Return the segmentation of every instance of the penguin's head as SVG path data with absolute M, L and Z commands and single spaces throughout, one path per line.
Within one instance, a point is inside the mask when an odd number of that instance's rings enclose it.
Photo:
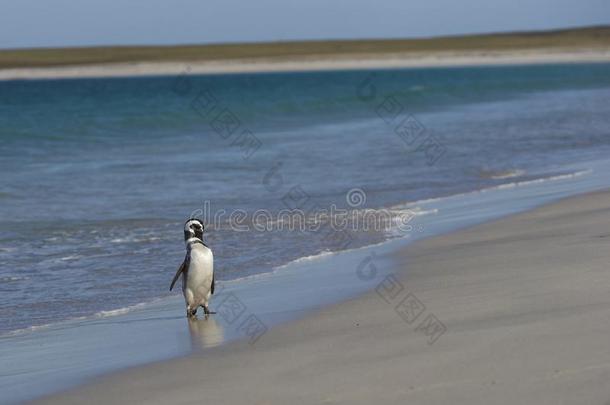
M 184 228 L 184 233 L 185 241 L 189 239 L 194 237 L 203 241 L 203 235 L 204 225 L 202 221 L 195 218 L 193 218 L 186 221 Z

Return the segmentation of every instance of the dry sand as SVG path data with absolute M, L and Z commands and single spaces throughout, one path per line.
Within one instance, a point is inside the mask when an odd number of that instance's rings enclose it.
M 273 59 L 267 58 L 198 62 L 152 62 L 31 68 L 0 69 L 0 80 L 25 79 L 110 77 L 168 75 L 175 75 L 187 72 L 197 74 L 307 71 L 369 69 L 486 65 L 604 62 L 610 62 L 610 49 L 603 48 L 583 49 L 579 50 L 550 48 L 512 51 L 495 51 L 415 52 L 388 54 L 366 54 L 343 57 L 332 56 L 315 58 L 306 57 L 280 58 Z
M 610 395 L 610 192 L 601 192 L 570 199 L 498 221 L 417 243 L 404 250 L 397 259 L 397 274 L 408 293 L 412 291 L 427 308 L 410 326 L 375 292 L 323 310 L 304 319 L 272 329 L 253 346 L 239 342 L 185 358 L 134 369 L 104 377 L 84 387 L 42 401 L 46 403 L 249 404 L 311 404 L 315 403 L 370 404 L 609 404 Z M 448 329 L 432 346 L 424 332 L 416 328 L 428 314 L 435 314 Z

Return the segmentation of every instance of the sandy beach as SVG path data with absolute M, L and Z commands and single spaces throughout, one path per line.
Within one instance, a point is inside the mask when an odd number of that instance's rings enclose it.
M 528 212 L 417 243 L 405 248 L 395 259 L 395 282 L 380 277 L 381 288 L 354 299 L 321 310 L 303 319 L 274 328 L 253 345 L 236 342 L 181 359 L 153 364 L 104 377 L 76 390 L 42 400 L 37 403 L 189 403 L 252 404 L 318 403 L 505 404 L 609 403 L 610 389 L 606 383 L 610 374 L 610 353 L 607 342 L 610 331 L 610 274 L 607 270 L 610 221 L 610 191 L 569 198 Z M 426 323 L 432 314 L 447 329 L 436 336 Z M 374 260 L 354 270 L 364 277 L 375 277 Z M 397 301 L 409 297 L 411 311 L 396 311 Z
M 459 51 L 419 52 L 377 54 L 365 54 L 345 56 L 272 58 L 247 58 L 231 60 L 115 63 L 49 67 L 31 67 L 0 69 L 0 80 L 117 77 L 176 75 L 184 73 L 195 74 L 212 74 L 237 73 L 319 71 L 381 69 L 491 65 L 610 62 L 610 49 L 603 48 L 585 49 L 543 49 L 503 51 Z
M 610 404 L 610 281 L 608 244 L 610 239 L 610 19 L 602 5 L 588 1 L 566 9 L 550 3 L 524 9 L 513 2 L 458 4 L 316 4 L 284 5 L 190 4 L 186 7 L 130 7 L 66 5 L 42 10 L 14 6 L 0 46 L 0 94 L 3 182 L 0 188 L 0 403 L 5 404 L 392 404 Z

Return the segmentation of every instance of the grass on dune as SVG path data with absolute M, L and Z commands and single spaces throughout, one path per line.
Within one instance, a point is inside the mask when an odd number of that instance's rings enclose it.
M 165 46 L 134 46 L 26 49 L 0 51 L 0 68 L 41 67 L 117 63 L 190 61 L 220 61 L 257 58 L 277 60 L 307 57 L 314 58 L 346 57 L 365 54 L 380 56 L 384 54 L 420 52 L 465 51 L 503 51 L 548 48 L 589 49 L 610 48 L 610 26 L 603 26 L 549 31 L 458 36 L 417 39 L 303 41 L 258 43 L 195 45 Z

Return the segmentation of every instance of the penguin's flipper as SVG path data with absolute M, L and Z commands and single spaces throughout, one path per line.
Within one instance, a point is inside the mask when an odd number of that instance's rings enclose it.
M 185 258 L 185 259 L 177 271 L 171 283 L 170 287 L 170 291 L 172 291 L 173 288 L 180 275 L 188 268 L 188 266 L 187 262 L 188 258 Z
M 214 294 L 215 282 L 214 274 L 213 274 L 211 286 L 211 292 L 212 296 Z

